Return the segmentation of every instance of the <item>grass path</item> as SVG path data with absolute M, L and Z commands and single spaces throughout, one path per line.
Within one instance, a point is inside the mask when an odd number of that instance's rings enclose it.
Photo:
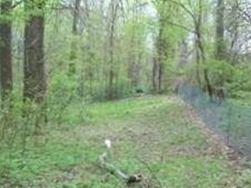
M 98 167 L 97 162 L 98 157 L 105 149 L 104 144 L 104 140 L 108 138 L 112 141 L 112 147 L 110 155 L 110 162 L 121 170 L 129 174 L 141 173 L 144 177 L 143 181 L 139 184 L 130 187 L 167 188 L 218 188 L 251 187 L 251 172 L 247 169 L 238 168 L 231 164 L 220 143 L 211 132 L 210 135 L 205 128 L 201 128 L 201 123 L 195 116 L 193 112 L 178 99 L 174 97 L 158 96 L 154 97 L 146 97 L 89 105 L 87 112 L 90 121 L 84 125 L 78 125 L 71 127 L 66 126 L 52 130 L 44 140 L 48 140 L 39 149 L 30 145 L 30 151 L 25 159 L 25 168 L 17 168 L 21 161 L 14 157 L 9 161 L 8 168 L 5 173 L 6 178 L 0 179 L 0 185 L 22 187 L 49 187 L 118 188 L 123 188 L 128 186 L 124 182 L 106 171 Z M 4 174 L 1 170 L 0 177 Z

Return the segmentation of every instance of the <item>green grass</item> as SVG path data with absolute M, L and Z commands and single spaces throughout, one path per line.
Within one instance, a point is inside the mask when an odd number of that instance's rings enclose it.
M 71 106 L 67 111 L 69 115 L 66 119 L 71 119 L 68 124 L 66 120 L 63 125 L 49 126 L 46 134 L 27 140 L 26 153 L 21 153 L 22 149 L 19 145 L 0 151 L 0 187 L 51 187 L 122 188 L 127 186 L 123 181 L 98 166 L 98 157 L 105 151 L 104 140 L 108 137 L 112 142 L 111 157 L 110 161 L 117 167 L 129 174 L 142 173 L 144 177 L 142 183 L 131 187 L 143 187 L 186 188 L 247 187 L 251 187 L 251 173 L 248 169 L 237 170 L 233 168 L 222 154 L 215 152 L 208 152 L 209 148 L 214 147 L 212 143 L 208 142 L 195 123 L 186 114 L 187 110 L 181 102 L 175 98 L 162 96 L 150 96 L 146 97 L 126 99 L 121 101 L 91 104 L 82 107 L 77 105 Z M 72 113 L 77 114 L 81 108 L 85 108 L 86 121 L 77 124 Z

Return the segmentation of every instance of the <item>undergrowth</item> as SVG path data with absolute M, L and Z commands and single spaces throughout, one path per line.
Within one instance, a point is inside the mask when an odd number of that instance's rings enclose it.
M 143 97 L 132 98 L 119 101 L 90 104 L 75 103 L 67 107 L 60 123 L 56 123 L 52 117 L 44 128 L 42 134 L 27 136 L 25 150 L 22 143 L 15 142 L 11 147 L 1 147 L 0 156 L 0 187 L 71 187 L 114 188 L 127 187 L 125 182 L 98 166 L 98 157 L 105 151 L 104 140 L 109 138 L 112 142 L 111 157 L 111 163 L 121 170 L 128 174 L 141 173 L 144 177 L 142 182 L 131 187 L 175 187 L 179 188 L 188 187 L 228 187 L 251 187 L 251 172 L 245 169 L 239 170 L 233 168 L 223 154 L 216 152 L 208 152 L 215 146 L 208 141 L 199 129 L 197 125 L 185 115 L 186 108 L 183 103 L 174 97 L 156 96 L 147 96 Z M 83 121 L 79 120 L 81 107 L 83 111 L 82 116 Z

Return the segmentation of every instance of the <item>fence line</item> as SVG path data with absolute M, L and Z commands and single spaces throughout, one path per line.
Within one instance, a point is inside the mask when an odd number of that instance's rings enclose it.
M 247 157 L 251 159 L 251 106 L 246 106 L 228 99 L 228 100 L 221 101 L 214 96 L 212 101 L 205 92 L 197 86 L 184 83 L 179 86 L 178 93 L 185 102 L 193 106 L 199 115 L 202 120 L 215 132 L 223 137 L 228 145 L 234 148 L 245 155 Z

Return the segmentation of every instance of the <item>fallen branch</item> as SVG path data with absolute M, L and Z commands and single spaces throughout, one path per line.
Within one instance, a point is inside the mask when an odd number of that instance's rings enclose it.
M 110 173 L 126 181 L 127 184 L 130 184 L 140 182 L 142 180 L 142 176 L 141 174 L 129 175 L 126 174 L 114 166 L 114 165 L 107 162 L 108 154 L 108 153 L 111 148 L 111 141 L 109 140 L 105 140 L 105 144 L 107 148 L 107 151 L 106 151 L 99 156 L 99 162 L 101 167 L 105 169 Z

